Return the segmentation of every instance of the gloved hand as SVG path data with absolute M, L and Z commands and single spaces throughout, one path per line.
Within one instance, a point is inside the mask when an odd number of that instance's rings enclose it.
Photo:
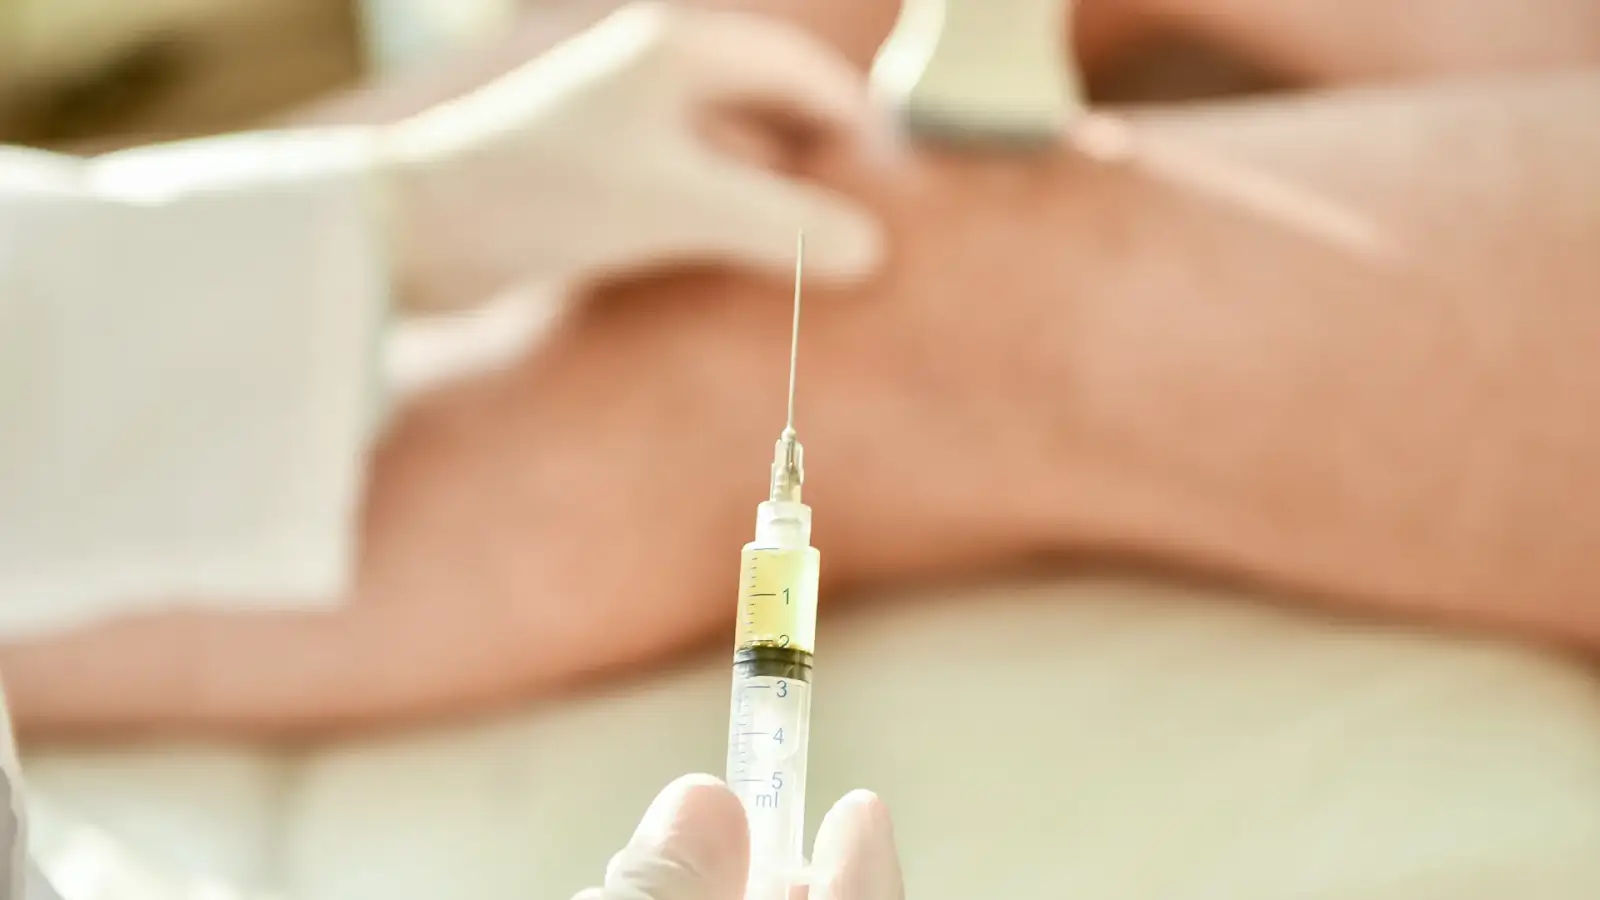
M 738 798 L 721 782 L 707 775 L 688 775 L 669 784 L 649 807 L 631 840 L 608 864 L 604 886 L 583 890 L 572 900 L 741 900 L 747 880 L 748 826 Z M 840 800 L 825 816 L 816 838 L 809 893 L 800 891 L 797 900 L 903 900 L 904 890 L 889 812 L 875 794 L 856 790 Z
M 679 260 L 792 265 L 796 229 L 806 229 L 808 277 L 862 276 L 878 261 L 881 241 L 876 223 L 850 200 L 775 171 L 790 151 L 857 134 L 867 120 L 861 76 L 839 54 L 795 26 L 755 15 L 647 3 L 630 5 L 510 74 L 459 98 L 392 125 L 385 133 L 402 289 L 410 305 L 445 306 L 476 301 L 523 278 L 564 278 Z

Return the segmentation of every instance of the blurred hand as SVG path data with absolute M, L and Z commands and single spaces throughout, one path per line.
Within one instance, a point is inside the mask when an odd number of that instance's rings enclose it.
M 670 783 L 649 807 L 632 839 L 608 864 L 603 886 L 582 891 L 573 900 L 742 900 L 746 886 L 749 837 L 745 814 L 737 798 L 725 785 L 710 776 L 690 775 Z M 904 889 L 891 820 L 882 802 L 868 791 L 855 791 L 841 799 L 826 815 L 817 834 L 809 891 L 800 895 L 811 900 L 903 900 Z
M 790 318 L 788 279 L 688 273 L 620 283 L 578 305 L 535 345 L 506 365 L 425 390 L 400 410 L 373 462 L 355 591 L 332 613 L 171 614 L 130 620 L 0 649 L 0 663 L 21 729 L 63 733 L 131 727 L 277 735 L 430 717 L 521 702 L 621 668 L 633 673 L 731 629 L 739 547 L 751 538 L 756 502 L 766 497 L 773 440 L 783 428 Z M 1025 162 L 911 155 L 881 165 L 863 152 L 818 161 L 805 168 L 883 211 L 896 254 L 879 279 L 858 288 L 809 287 L 801 329 L 797 428 L 805 443 L 825 588 L 898 576 L 923 577 L 993 564 L 1041 546 L 1034 529 L 1057 518 L 1060 504 L 1037 489 L 1060 481 L 1068 442 L 1029 412 L 1041 387 L 1019 360 L 1047 348 L 1018 348 L 1016 336 L 1074 314 L 1072 286 L 1097 256 L 1115 255 L 1117 211 L 1101 204 L 1091 168 L 1065 154 Z M 1079 347 L 1048 347 L 1069 359 Z
M 524 66 L 461 97 L 390 126 L 386 145 L 394 161 L 393 193 L 402 287 L 411 305 L 441 307 L 473 302 L 523 279 L 565 279 L 674 262 L 721 262 L 788 267 L 797 228 L 805 227 L 817 277 L 863 276 L 880 260 L 879 228 L 866 211 L 839 194 L 776 173 L 787 148 L 839 139 L 862 129 L 867 116 L 860 76 L 841 56 L 800 29 L 766 17 L 653 3 L 630 5 Z

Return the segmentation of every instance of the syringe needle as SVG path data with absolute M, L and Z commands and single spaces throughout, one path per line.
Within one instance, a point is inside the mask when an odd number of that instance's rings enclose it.
M 796 265 L 794 287 L 793 316 L 788 393 L 787 418 L 785 431 L 792 434 L 794 429 L 796 367 L 798 351 L 798 330 L 800 318 L 804 241 L 803 229 L 797 235 Z
M 769 497 L 773 501 L 797 503 L 801 501 L 801 489 L 804 479 L 803 450 L 798 441 L 794 426 L 796 374 L 798 351 L 798 334 L 801 306 L 801 288 L 803 265 L 804 240 L 803 231 L 797 235 L 797 242 L 794 297 L 786 424 L 775 446 L 775 453 Z

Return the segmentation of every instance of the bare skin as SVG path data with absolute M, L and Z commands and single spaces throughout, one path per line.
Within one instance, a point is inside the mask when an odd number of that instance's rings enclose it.
M 894 250 L 889 272 L 861 291 L 811 296 L 801 412 L 827 573 L 840 585 L 986 569 L 1042 550 L 1127 553 L 1288 587 L 1366 612 L 1460 622 L 1600 647 L 1600 468 L 1600 424 L 1590 412 L 1600 391 L 1600 262 L 1592 252 L 1600 227 L 1600 78 L 1581 74 L 1391 89 L 1149 113 L 1084 127 L 1060 152 L 1029 161 L 913 154 L 889 159 L 847 134 L 806 163 L 818 177 L 868 198 L 889 221 Z M 779 412 L 787 322 L 784 285 L 708 273 L 613 286 L 515 365 L 438 390 L 408 408 L 375 462 L 360 587 L 345 611 L 329 617 L 187 616 L 132 622 L 0 653 L 18 723 L 35 733 L 154 729 L 283 736 L 488 707 L 563 688 L 606 668 L 663 657 L 726 629 L 727 549 L 745 538 Z
M 1592 0 L 1476 0 L 1468 5 L 1452 0 L 1411 0 L 1405 3 L 1363 0 L 1341 3 L 1279 3 L 1272 0 L 1143 0 L 1144 16 L 1169 28 L 1205 37 L 1288 77 L 1309 84 L 1400 82 L 1500 73 L 1544 71 L 1592 66 L 1600 56 L 1600 4 Z

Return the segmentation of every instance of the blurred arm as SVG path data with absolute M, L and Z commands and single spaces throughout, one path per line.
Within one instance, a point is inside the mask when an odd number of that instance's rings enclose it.
M 1151 115 L 1134 123 L 1126 144 L 1100 142 L 1101 161 L 1062 186 L 1063 202 L 1083 211 L 1060 264 L 1080 274 L 1045 274 L 996 324 L 1028 360 L 1020 375 L 1062 387 L 1054 422 L 1073 449 L 1042 493 L 1062 532 L 1331 595 L 1600 643 L 1600 305 L 1600 117 L 1600 75 L 1578 75 L 1484 85 L 1365 92 Z M 1053 320 L 1059 331 L 1041 337 L 1038 323 Z
M 1496 71 L 1529 71 L 1579 67 L 1600 62 L 1600 3 L 1593 0 L 1415 0 L 1320 0 L 1286 3 L 1275 0 L 1141 0 L 1151 14 L 1182 29 L 1195 31 L 1289 75 L 1322 82 L 1375 81 Z
M 76 624 L 108 612 L 195 598 L 297 598 L 320 603 L 338 595 L 346 576 L 364 455 L 375 412 L 374 348 L 386 300 L 386 267 L 375 213 L 366 137 L 342 133 L 243 136 L 155 147 L 85 161 L 0 147 L 0 599 L 0 629 L 11 633 Z

